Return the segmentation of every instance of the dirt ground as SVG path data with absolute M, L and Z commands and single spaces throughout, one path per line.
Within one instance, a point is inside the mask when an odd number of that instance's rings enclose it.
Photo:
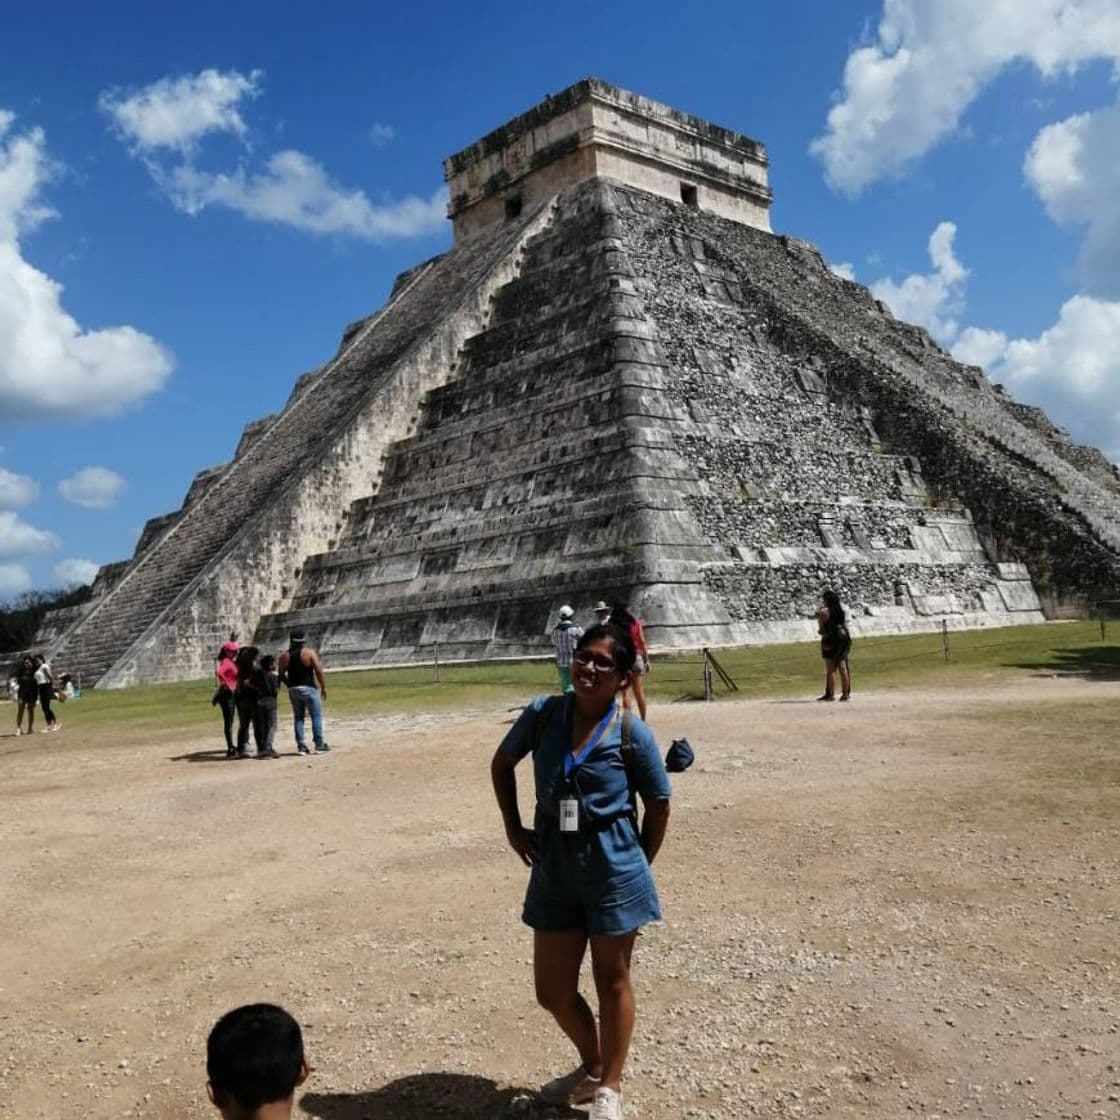
M 697 766 L 676 780 L 670 836 L 656 869 L 666 920 L 641 937 L 634 964 L 640 1015 L 625 1088 L 628 1117 L 1120 1117 L 1120 767 L 1106 714 L 1120 701 L 1120 683 L 1024 679 L 938 694 L 911 691 L 858 695 L 851 705 L 768 701 L 655 706 L 650 720 L 662 743 L 686 733 L 698 752 Z M 505 844 L 488 784 L 487 761 L 512 714 L 504 709 L 445 716 L 385 717 L 329 723 L 330 756 L 226 763 L 214 734 L 192 740 L 83 731 L 76 703 L 61 734 L 0 738 L 0 938 L 0 1117 L 205 1118 L 204 1039 L 215 1018 L 234 1004 L 264 999 L 285 1004 L 303 1024 L 313 1070 L 295 1114 L 337 1120 L 580 1115 L 537 1106 L 528 1088 L 570 1066 L 572 1055 L 532 997 L 529 935 L 518 919 L 526 873 Z

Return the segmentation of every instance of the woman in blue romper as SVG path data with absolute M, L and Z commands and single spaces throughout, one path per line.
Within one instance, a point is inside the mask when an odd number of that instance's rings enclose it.
M 534 972 L 537 1001 L 552 1014 L 579 1052 L 580 1064 L 570 1073 L 542 1086 L 541 1096 L 556 1103 L 591 1103 L 590 1120 L 622 1120 L 621 1078 L 634 1024 L 634 999 L 630 979 L 631 955 L 638 928 L 662 917 L 650 865 L 663 841 L 669 817 L 669 782 L 652 732 L 634 716 L 629 729 L 633 755 L 629 779 L 623 757 L 621 717 L 615 695 L 628 686 L 636 655 L 628 633 L 600 624 L 586 631 L 573 654 L 573 695 L 537 698 L 518 719 L 492 758 L 491 774 L 508 841 L 531 871 L 522 919 L 534 929 Z M 532 752 L 536 792 L 534 829 L 522 826 L 514 767 Z M 580 968 L 589 944 L 599 1007 L 599 1023 L 578 989 Z M 639 829 L 630 783 L 641 797 L 645 812 Z

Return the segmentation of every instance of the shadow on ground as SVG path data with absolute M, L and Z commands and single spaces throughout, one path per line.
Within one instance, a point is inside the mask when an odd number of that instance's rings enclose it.
M 394 1081 L 378 1089 L 357 1093 L 306 1093 L 299 1102 L 302 1111 L 322 1120 L 476 1120 L 516 1120 L 565 1120 L 570 1117 L 585 1120 L 586 1114 L 565 1106 L 551 1106 L 539 1101 L 528 1089 L 509 1087 L 501 1088 L 492 1080 L 478 1076 L 448 1073 L 426 1073 L 413 1075 Z
M 1017 663 L 1015 667 L 1033 671 L 1041 675 L 1073 676 L 1091 680 L 1110 681 L 1120 680 L 1120 646 L 1091 646 L 1080 648 L 1055 650 L 1051 659 L 1045 662 Z
M 206 762 L 227 761 L 228 757 L 225 747 L 216 749 L 200 750 L 175 756 L 169 756 L 169 761 L 183 761 L 195 763 Z

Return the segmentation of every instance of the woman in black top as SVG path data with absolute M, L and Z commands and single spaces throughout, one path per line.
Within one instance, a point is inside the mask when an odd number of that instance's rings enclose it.
M 35 711 L 39 696 L 38 684 L 35 679 L 35 670 L 32 658 L 28 655 L 22 659 L 17 674 L 17 725 L 16 734 L 33 734 Z M 27 730 L 23 731 L 23 719 L 25 712 L 27 716 Z
M 238 674 L 235 696 L 238 717 L 237 758 L 248 758 L 248 745 L 250 733 L 254 726 L 257 698 L 256 683 L 254 679 L 259 651 L 257 647 L 248 646 L 239 648 L 236 658 Z
M 848 701 L 851 693 L 851 681 L 848 657 L 852 642 L 846 623 L 846 615 L 837 593 L 829 588 L 822 593 L 822 606 L 815 615 L 821 637 L 821 656 L 826 662 L 826 690 L 818 700 L 831 701 L 835 699 L 835 675 L 839 672 L 842 691 L 840 701 Z

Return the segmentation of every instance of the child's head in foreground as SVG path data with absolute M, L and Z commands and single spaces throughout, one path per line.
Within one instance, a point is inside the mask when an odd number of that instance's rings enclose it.
M 207 1042 L 208 1095 L 226 1120 L 252 1120 L 260 1116 L 290 1116 L 296 1087 L 306 1079 L 308 1073 L 300 1028 L 292 1016 L 278 1006 L 263 1003 L 239 1007 L 223 1015 L 212 1029 Z

